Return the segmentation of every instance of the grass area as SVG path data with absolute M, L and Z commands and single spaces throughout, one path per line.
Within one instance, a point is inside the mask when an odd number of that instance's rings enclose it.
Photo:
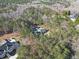
M 7 13 L 11 12 L 16 11 L 17 7 L 17 5 L 8 5 L 4 4 L 6 5 L 0 5 L 0 13 Z
M 18 51 L 19 57 L 16 59 L 25 59 L 25 56 L 27 52 L 27 47 L 25 46 L 20 46 L 20 49 Z
M 34 0 L 0 0 L 0 3 L 25 3 L 33 1 Z
M 38 44 L 34 45 L 26 46 L 28 45 L 21 47 L 20 51 L 23 50 L 22 52 L 19 52 L 19 54 L 18 59 L 22 58 L 21 59 L 25 58 L 26 59 L 26 58 L 29 59 L 59 59 L 57 58 L 64 59 L 70 59 L 71 57 L 74 53 L 74 52 L 71 47 L 71 45 L 70 47 L 71 43 L 72 42 L 68 43 L 69 40 L 73 40 L 71 39 L 74 38 L 73 41 L 77 41 L 76 40 L 74 37 L 75 35 L 76 39 L 78 37 L 78 33 L 76 31 L 73 26 L 74 26 L 73 22 L 71 22 L 71 20 L 67 17 L 66 16 L 68 15 L 63 15 L 65 16 L 65 18 L 61 16 L 64 16 L 60 14 L 58 14 L 56 13 L 51 11 L 51 10 L 46 8 L 42 10 L 39 10 L 34 8 L 30 8 L 26 10 L 24 14 L 22 19 L 21 19 L 26 25 L 23 26 L 27 27 L 28 24 L 25 23 L 26 19 L 32 18 L 31 19 L 31 21 L 29 22 L 40 24 L 41 26 L 41 22 L 42 23 L 46 24 L 45 23 L 44 21 L 37 21 L 39 20 L 43 20 L 42 17 L 44 15 L 48 16 L 48 20 L 47 25 L 46 27 L 50 27 L 51 31 L 50 36 L 43 35 L 37 36 L 39 37 L 33 36 L 35 35 L 29 32 L 30 31 L 25 31 L 29 34 L 32 34 L 31 36 L 35 37 L 31 40 L 35 40 L 37 43 Z M 55 17 L 52 18 L 52 13 L 55 14 Z M 62 21 L 63 23 L 64 21 L 67 22 L 63 24 L 65 25 L 61 25 Z M 26 52 L 23 52 L 25 51 L 26 49 Z M 30 28 L 26 29 L 27 30 Z M 48 12 L 50 13 L 47 13 Z M 25 35 L 25 32 L 24 33 Z
M 74 53 L 74 52 L 71 47 L 72 43 L 72 41 L 76 41 L 77 39 L 75 38 L 78 38 L 79 33 L 76 32 L 74 28 L 74 24 L 72 23 L 68 17 L 65 17 L 68 15 L 63 14 L 65 15 L 62 15 L 47 8 L 43 9 L 40 9 L 32 7 L 30 8 L 29 8 L 26 10 L 25 11 L 23 15 L 17 19 L 13 20 L 15 19 L 9 20 L 8 18 L 8 22 L 6 19 L 7 18 L 0 18 L 1 23 L 0 24 L 0 28 L 4 30 L 5 32 L 10 29 L 13 29 L 13 31 L 17 31 L 21 33 L 22 36 L 26 38 L 26 40 L 24 40 L 26 42 L 25 47 L 23 44 L 22 46 L 23 42 L 21 41 L 21 45 L 19 50 L 18 51 L 19 56 L 18 57 L 17 59 L 70 59 L 71 57 Z M 50 36 L 44 35 L 39 35 L 37 36 L 33 34 L 31 28 L 33 24 L 40 24 L 38 25 L 48 24 L 45 26 L 51 30 L 48 31 L 52 31 L 50 33 Z M 46 19 L 43 19 L 42 16 L 43 16 L 46 15 L 47 17 L 47 23 L 46 21 L 45 23 Z M 27 37 L 31 38 L 27 40 L 26 36 Z M 55 17 L 52 17 L 52 15 L 55 15 Z M 64 23 L 64 24 L 61 23 L 65 22 Z M 7 22 L 7 24 L 5 23 Z
M 78 17 L 75 22 L 77 24 L 79 24 L 79 17 Z
M 8 13 L 14 11 L 16 11 L 16 8 L 0 8 L 0 13 Z

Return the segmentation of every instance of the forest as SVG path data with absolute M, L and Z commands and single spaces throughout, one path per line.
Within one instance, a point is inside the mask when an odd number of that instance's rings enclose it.
M 19 40 L 21 44 L 20 43 L 20 47 L 17 52 L 18 54 L 18 55 L 17 59 L 72 59 L 73 55 L 74 56 L 79 56 L 79 51 L 74 51 L 76 50 L 77 42 L 79 38 L 79 30 L 76 30 L 75 26 L 78 24 L 79 24 L 79 18 L 78 16 L 75 22 L 71 21 L 69 17 L 70 13 L 69 11 L 58 12 L 54 10 L 52 10 L 44 6 L 45 7 L 35 7 L 31 6 L 31 7 L 25 9 L 23 13 L 19 16 L 15 18 L 0 16 L 0 33 L 0 37 L 6 35 L 4 34 L 8 34 L 16 32 L 20 34 L 20 38 L 17 40 Z M 11 12 L 16 11 L 18 6 L 16 5 L 11 5 L 10 3 L 10 6 L 5 4 L 4 4 L 0 6 L 0 15 L 3 13 L 7 13 Z M 31 1 L 32 0 L 28 0 L 25 2 L 25 0 L 19 1 L 21 0 L 7 0 L 9 1 L 5 0 L 0 0 L 0 3 L 5 3 L 3 2 L 12 3 L 16 3 L 16 4 L 20 3 L 24 3 L 24 2 L 26 3 L 27 1 Z M 44 28 L 44 29 L 40 31 L 40 28 Z M 31 27 L 36 26 L 34 29 Z M 36 31 L 39 30 L 40 32 Z M 77 59 L 79 58 L 79 57 L 77 57 Z M 2 7 L 3 6 L 5 7 Z M 45 31 L 46 30 L 48 31 Z

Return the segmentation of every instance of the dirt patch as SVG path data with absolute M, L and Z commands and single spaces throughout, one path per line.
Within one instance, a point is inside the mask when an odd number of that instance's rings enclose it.
M 4 34 L 3 36 L 0 36 L 0 41 L 5 40 L 3 39 L 13 38 L 20 39 L 21 36 L 20 33 L 16 32 L 8 34 Z

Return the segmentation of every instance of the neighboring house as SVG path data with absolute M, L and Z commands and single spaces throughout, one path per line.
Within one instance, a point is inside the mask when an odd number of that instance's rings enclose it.
M 0 43 L 0 59 L 2 58 L 3 59 L 4 57 L 10 55 L 8 56 L 12 56 L 15 55 L 16 51 L 20 45 L 19 42 L 15 41 L 17 40 L 12 39 L 10 40 L 6 39 L 4 42 L 3 41 L 1 45 Z

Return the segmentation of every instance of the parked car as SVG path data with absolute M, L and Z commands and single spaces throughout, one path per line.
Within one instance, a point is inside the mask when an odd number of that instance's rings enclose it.
M 33 34 L 37 35 L 44 34 L 47 32 L 49 31 L 47 29 L 36 26 L 34 26 L 36 27 L 32 26 L 32 30 Z
M 6 56 L 10 55 L 11 56 L 15 55 L 16 54 L 16 50 L 19 48 L 20 44 L 20 43 L 13 39 L 9 40 L 11 39 L 6 39 L 5 42 L 4 41 L 0 47 L 0 59 L 5 57 Z
M 0 49 L 0 59 L 5 57 L 6 55 L 6 53 L 4 49 Z

